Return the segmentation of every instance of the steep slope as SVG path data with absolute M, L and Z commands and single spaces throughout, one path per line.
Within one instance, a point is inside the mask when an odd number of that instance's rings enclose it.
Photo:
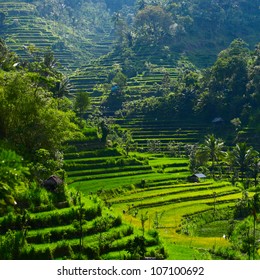
M 0 37 L 5 39 L 10 49 L 18 54 L 24 59 L 30 59 L 31 51 L 30 46 L 36 47 L 36 51 L 40 51 L 44 48 L 49 48 L 54 51 L 54 54 L 56 58 L 62 66 L 63 70 L 71 72 L 82 65 L 84 65 L 90 61 L 90 59 L 96 58 L 109 52 L 113 39 L 110 35 L 111 32 L 110 25 L 104 26 L 104 30 L 99 33 L 94 33 L 90 31 L 86 32 L 83 34 L 74 29 L 72 25 L 70 25 L 65 22 L 56 21 L 51 18 L 47 18 L 42 16 L 34 2 L 28 3 L 25 1 L 0 1 L 0 8 L 1 22 Z

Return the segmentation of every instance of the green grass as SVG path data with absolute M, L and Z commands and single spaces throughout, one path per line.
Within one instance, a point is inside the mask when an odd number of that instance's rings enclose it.
M 174 158 L 164 157 L 162 158 L 154 158 L 149 160 L 149 165 L 150 165 L 154 167 L 161 166 L 181 166 L 179 165 L 187 166 L 189 162 L 188 161 L 187 159 L 179 158 Z
M 134 177 L 137 175 L 146 175 L 153 172 L 152 170 L 142 170 L 138 171 L 128 171 L 116 173 L 111 173 L 103 174 L 103 173 L 95 175 L 84 176 L 76 177 L 70 177 L 72 178 L 68 179 L 68 183 L 82 182 L 86 183 L 88 181 L 92 181 L 98 179 L 103 181 L 103 179 L 112 179 L 112 180 L 117 177 L 123 179 L 120 177 Z
M 209 179 L 204 180 L 198 183 L 188 183 L 186 179 L 190 174 L 188 167 L 188 159 L 184 158 L 172 158 L 161 154 L 145 153 L 130 153 L 130 157 L 137 160 L 144 165 L 135 166 L 133 161 L 128 166 L 122 167 L 116 167 L 112 164 L 106 168 L 102 168 L 103 164 L 114 162 L 114 157 L 120 157 L 120 155 L 109 156 L 109 160 L 106 156 L 100 157 L 101 153 L 93 152 L 91 158 L 90 153 L 82 153 L 74 158 L 72 153 L 66 164 L 79 164 L 78 167 L 83 168 L 83 173 L 81 170 L 77 171 L 77 165 L 75 166 L 75 170 L 69 173 L 69 180 L 78 180 L 77 182 L 73 182 L 68 186 L 81 190 L 84 194 L 95 193 L 103 189 L 102 196 L 110 206 L 112 212 L 121 215 L 124 221 L 131 224 L 136 230 L 141 231 L 141 215 L 147 212 L 148 218 L 145 225 L 145 230 L 152 229 L 155 225 L 156 217 L 160 216 L 157 229 L 169 252 L 169 259 L 206 259 L 211 258 L 206 251 L 214 246 L 228 246 L 228 242 L 220 237 L 220 232 L 225 230 L 220 226 L 217 233 L 217 225 L 214 232 L 212 225 L 210 230 L 192 237 L 181 234 L 182 223 L 188 216 L 205 212 L 211 210 L 215 207 L 216 211 L 234 206 L 237 200 L 241 198 L 241 193 L 239 189 L 224 181 L 216 181 Z M 115 258 L 120 258 L 125 252 L 123 248 L 124 244 L 124 240 L 118 239 L 113 242 L 118 246 L 117 250 L 106 253 L 103 257 L 111 259 Z M 93 174 L 89 176 L 75 176 L 84 174 L 84 168 L 81 164 L 85 164 L 88 169 L 85 174 Z M 113 189 L 119 189 L 125 186 L 122 191 L 113 191 Z M 141 168 L 147 173 L 139 174 Z M 144 186 L 141 188 L 140 182 L 144 181 Z M 213 196 L 214 191 L 216 194 L 216 202 Z M 90 166 L 94 166 L 93 170 Z
M 101 189 L 107 190 L 108 189 L 117 188 L 121 186 L 128 186 L 133 184 L 137 184 L 141 182 L 141 180 L 146 180 L 147 182 L 160 179 L 176 179 L 176 176 L 173 176 L 170 174 L 148 173 L 150 174 L 145 173 L 147 174 L 138 174 L 125 176 L 123 177 L 119 176 L 115 178 L 116 177 L 104 178 L 94 179 L 87 181 L 83 181 L 75 182 L 70 184 L 70 187 L 75 188 L 81 190 L 84 194 L 88 194 L 90 192 L 96 192 Z
M 225 187 L 225 191 L 235 190 L 234 189 L 233 187 L 227 188 L 226 188 L 228 184 L 223 183 L 225 184 L 218 184 L 212 185 L 212 186 L 207 184 L 201 185 L 189 184 L 173 185 L 164 187 L 156 188 L 147 188 L 141 191 L 141 190 L 135 192 L 128 195 L 127 194 L 122 198 L 114 198 L 110 200 L 113 203 L 120 203 L 125 201 L 129 202 L 130 201 L 140 201 L 138 200 L 146 201 L 153 197 L 158 200 L 163 196 L 168 198 L 166 199 L 171 199 L 171 197 L 175 197 L 175 195 L 177 199 L 181 199 L 183 197 L 188 197 L 193 193 L 210 193 L 211 196 L 212 194 L 212 190 L 216 191 L 217 189 Z
M 116 160 L 124 158 L 122 155 L 118 156 L 108 157 L 107 156 L 103 157 L 92 157 L 88 158 L 82 157 L 83 158 L 78 158 L 78 154 L 75 154 L 71 159 L 67 159 L 65 160 L 65 164 L 66 166 L 73 163 L 80 164 L 96 164 L 103 163 L 109 160 Z
M 136 165 L 132 166 L 128 166 L 112 167 L 107 166 L 106 168 L 95 168 L 91 170 L 90 169 L 91 168 L 90 166 L 86 166 L 87 169 L 89 168 L 89 170 L 83 170 L 70 171 L 67 173 L 68 175 L 71 179 L 81 177 L 86 175 L 90 175 L 91 176 L 97 174 L 97 175 L 100 174 L 118 173 L 120 174 L 122 171 L 122 173 L 128 171 L 133 171 L 133 172 L 137 171 L 137 172 L 146 170 L 147 171 L 151 171 L 151 167 L 149 166 L 139 166 L 141 165 L 135 166 Z M 116 174 L 114 175 L 117 176 Z
M 210 223 L 204 225 L 196 231 L 196 235 L 202 237 L 220 237 L 227 233 L 229 222 L 230 221 L 224 220 L 220 220 L 222 221 L 217 221 Z
M 157 196 L 149 198 L 150 197 L 146 198 L 146 197 L 142 198 L 140 197 L 141 202 L 136 204 L 139 207 L 144 208 L 148 208 L 153 207 L 157 205 L 161 205 L 179 202 L 179 201 L 183 201 L 192 200 L 192 201 L 196 200 L 200 200 L 200 201 L 205 199 L 212 198 L 213 200 L 212 190 L 207 190 L 201 189 L 203 190 L 198 190 L 194 192 L 190 193 L 185 192 L 174 194 L 168 194 L 164 196 Z M 221 189 L 214 189 L 214 192 L 216 192 L 218 196 L 222 196 L 234 192 L 234 188 L 232 187 L 228 188 L 226 187 L 225 189 L 219 188 Z
M 166 259 L 173 260 L 201 260 L 210 259 L 210 257 L 209 252 L 208 254 L 206 250 L 199 250 L 195 247 L 192 246 L 192 242 L 191 240 L 190 245 L 181 245 L 174 243 L 170 240 L 165 239 L 167 254 L 168 252 L 168 258 Z

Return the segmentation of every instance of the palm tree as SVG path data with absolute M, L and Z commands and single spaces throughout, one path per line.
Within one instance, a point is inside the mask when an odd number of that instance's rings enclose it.
M 56 84 L 56 86 L 54 90 L 54 97 L 61 98 L 61 97 L 65 97 L 69 98 L 73 96 L 71 93 L 72 85 L 71 87 L 70 81 L 68 77 L 62 77 Z
M 208 155 L 210 162 L 211 160 L 211 171 L 214 179 L 214 174 L 215 164 L 219 159 L 223 157 L 225 153 L 224 152 L 223 150 L 224 144 L 223 140 L 219 138 L 216 138 L 212 133 L 211 135 L 207 135 L 205 139 L 204 146 L 203 144 L 204 152 Z
M 258 176 L 260 172 L 260 164 L 259 153 L 257 152 L 255 152 L 255 157 L 254 157 L 251 169 L 251 175 L 254 180 L 255 187 L 257 186 L 258 182 Z
M 247 146 L 247 144 L 245 143 L 238 143 L 234 148 L 231 153 L 231 164 L 234 169 L 236 169 L 237 168 L 241 175 L 243 181 L 244 178 L 247 171 L 248 172 L 249 171 L 253 164 L 256 153 L 253 149 L 252 147 Z

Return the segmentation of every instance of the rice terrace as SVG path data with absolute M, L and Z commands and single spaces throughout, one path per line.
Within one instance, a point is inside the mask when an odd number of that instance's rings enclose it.
M 260 0 L 247 3 L 241 0 L 232 1 L 126 0 L 92 0 L 0 1 L 0 260 L 142 260 L 146 259 L 169 260 L 260 260 L 260 125 L 260 51 L 259 35 L 260 17 Z

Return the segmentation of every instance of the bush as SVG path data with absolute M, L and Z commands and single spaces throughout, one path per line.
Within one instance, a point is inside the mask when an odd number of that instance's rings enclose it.
M 31 228 L 41 228 L 55 226 L 60 226 L 64 225 L 71 224 L 76 217 L 76 210 L 73 206 L 73 208 L 66 209 L 66 211 L 59 211 L 57 210 L 49 212 L 42 213 L 31 218 L 30 223 Z
M 26 244 L 24 240 L 24 233 L 25 232 L 8 230 L 8 232 L 4 235 L 6 236 L 0 236 L 0 245 L 1 243 L 0 250 L 0 259 L 6 260 L 19 259 L 20 259 L 22 250 L 24 249 Z
M 123 236 L 129 236 L 133 234 L 134 232 L 134 230 L 132 226 L 128 226 L 121 231 Z
M 93 207 L 85 209 L 84 216 L 87 221 L 90 221 L 96 218 L 97 217 L 102 215 L 102 208 L 100 204 L 99 204 L 95 207 Z
M 17 199 L 17 206 L 21 209 L 25 209 L 29 210 L 33 212 L 35 211 L 39 211 L 39 209 L 45 207 L 49 210 L 54 208 L 52 202 L 52 194 L 45 189 L 41 187 L 34 182 L 30 183 L 29 187 L 23 192 L 19 193 Z
M 158 238 L 159 236 L 159 235 L 158 231 L 154 230 L 155 229 L 152 229 L 148 230 L 147 234 L 154 238 Z
M 112 223 L 112 227 L 117 227 L 121 225 L 122 223 L 122 217 L 121 216 L 117 216 L 113 221 Z
M 54 250 L 53 253 L 53 257 L 56 259 L 60 258 L 65 259 L 72 259 L 74 257 L 74 253 L 71 246 L 70 245 L 67 241 L 60 241 Z
M 116 165 L 116 160 L 114 158 L 110 158 L 106 160 L 106 166 L 108 167 L 112 167 Z
M 145 255 L 146 251 L 146 241 L 144 237 L 142 236 L 135 236 L 134 239 L 129 239 L 126 245 L 126 249 L 127 251 L 130 255 L 130 259 L 143 259 Z
M 26 211 L 23 215 L 19 214 L 15 215 L 15 214 L 11 212 L 6 216 L 3 219 L 0 225 L 0 233 L 4 234 L 5 233 L 9 230 L 20 230 L 25 226 L 27 226 L 30 222 L 30 217 Z
M 237 251 L 232 248 L 229 248 L 221 247 L 214 250 L 210 250 L 210 252 L 214 257 L 214 259 L 219 258 L 217 259 L 230 260 L 242 260 L 243 258 L 243 257 L 240 252 Z
M 96 260 L 100 259 L 99 253 L 99 249 L 97 245 L 90 245 L 92 246 L 88 246 L 84 248 L 84 252 L 87 256 L 89 260 Z
M 52 251 L 49 247 L 43 248 L 45 249 L 36 250 L 35 247 L 31 246 L 30 247 L 26 247 L 28 248 L 21 254 L 21 259 L 26 260 L 53 260 L 53 256 Z

